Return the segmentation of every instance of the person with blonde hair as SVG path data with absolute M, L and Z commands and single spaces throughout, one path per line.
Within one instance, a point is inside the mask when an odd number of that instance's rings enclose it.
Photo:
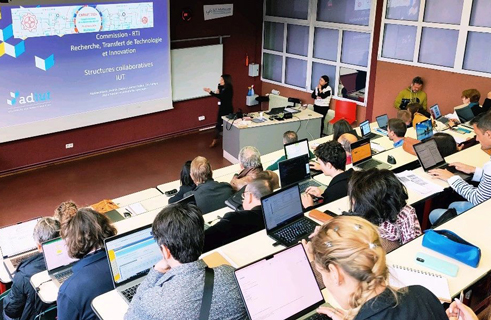
M 334 320 L 392 319 L 405 320 L 422 319 L 447 320 L 447 316 L 439 300 L 428 289 L 417 285 L 397 290 L 389 287 L 389 270 L 386 263 L 386 254 L 382 247 L 379 235 L 376 227 L 363 218 L 350 216 L 338 216 L 329 221 L 321 227 L 317 227 L 316 231 L 311 237 L 311 242 L 303 241 L 310 260 L 315 262 L 315 267 L 322 276 L 323 282 L 330 293 L 343 310 L 326 307 L 317 308 L 318 313 L 327 315 Z

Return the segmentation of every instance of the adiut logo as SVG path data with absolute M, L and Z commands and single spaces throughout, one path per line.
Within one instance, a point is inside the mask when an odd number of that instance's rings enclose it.
M 39 93 L 33 92 L 26 96 L 20 96 L 19 91 L 15 91 L 17 92 L 10 92 L 10 99 L 7 99 L 7 104 L 12 106 L 18 104 L 23 105 L 33 103 L 41 102 L 45 102 L 51 100 L 51 94 L 49 91 L 44 93 Z

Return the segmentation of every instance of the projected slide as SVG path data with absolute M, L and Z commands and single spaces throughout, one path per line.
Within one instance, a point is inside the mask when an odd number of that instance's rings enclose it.
M 37 1 L 35 6 L 13 1 L 16 6 L 1 6 L 0 32 L 0 142 L 10 141 L 60 131 L 171 109 L 170 55 L 168 21 L 168 1 L 95 2 L 61 5 L 53 5 L 46 1 Z

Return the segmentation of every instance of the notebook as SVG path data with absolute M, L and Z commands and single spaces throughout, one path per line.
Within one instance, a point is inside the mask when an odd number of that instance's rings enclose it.
M 250 320 L 272 320 L 295 319 L 306 315 L 311 316 L 315 314 L 315 309 L 325 303 L 311 266 L 302 245 L 296 245 L 235 270 L 235 277 Z M 320 319 L 331 319 L 326 316 Z
M 389 267 L 390 276 L 389 281 L 391 287 L 400 288 L 415 285 L 421 285 L 429 290 L 442 301 L 450 303 L 452 299 L 449 288 L 448 283 L 446 278 L 440 275 L 434 273 L 397 265 L 393 265 Z
M 74 258 L 69 257 L 68 252 L 65 241 L 60 237 L 58 238 L 44 242 L 42 246 L 45 263 L 48 274 L 52 280 L 58 287 L 73 274 L 72 269 L 73 264 L 79 260 Z

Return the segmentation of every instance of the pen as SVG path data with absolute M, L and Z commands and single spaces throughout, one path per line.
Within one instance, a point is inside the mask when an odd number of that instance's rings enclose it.
M 464 297 L 464 291 L 462 290 L 460 294 L 459 300 L 461 301 L 459 302 L 462 302 Z M 460 317 L 460 307 L 458 310 L 457 319 L 461 318 Z

